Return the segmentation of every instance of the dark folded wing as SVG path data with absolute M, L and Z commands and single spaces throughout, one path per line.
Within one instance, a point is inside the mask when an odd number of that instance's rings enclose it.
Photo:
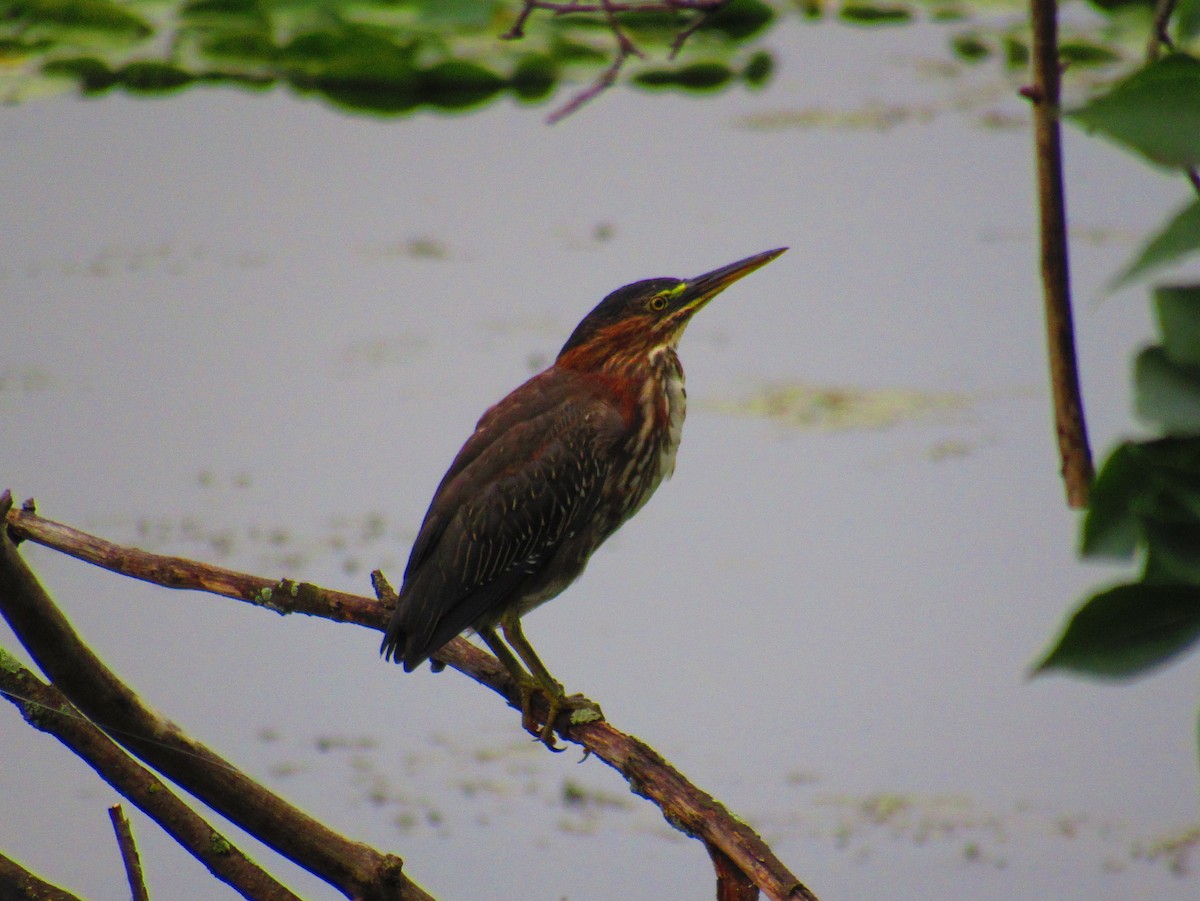
M 543 571 L 563 542 L 589 520 L 600 498 L 612 456 L 611 450 L 622 427 L 619 413 L 599 400 L 567 399 L 577 393 L 531 382 L 511 396 L 507 411 L 520 410 L 523 414 L 483 420 L 436 492 L 410 557 L 399 602 L 384 640 L 383 652 L 412 670 L 448 640 L 477 623 L 498 617 Z

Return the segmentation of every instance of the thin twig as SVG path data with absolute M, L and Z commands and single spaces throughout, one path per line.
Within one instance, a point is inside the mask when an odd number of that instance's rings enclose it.
M 0 534 L 0 612 L 41 669 L 84 715 L 104 727 L 117 742 L 139 758 L 280 853 L 355 899 L 430 901 L 430 897 L 403 874 L 401 859 L 349 840 L 275 795 L 143 703 L 82 641 L 22 559 L 6 531 Z M 11 515 L 11 497 L 7 491 L 0 493 L 0 513 Z
M 696 16 L 691 24 L 676 35 L 672 42 L 668 58 L 672 60 L 677 58 L 687 40 L 701 28 L 718 11 L 731 0 L 720 0 Z
M 1071 305 L 1060 126 L 1060 68 L 1057 37 L 1056 0 L 1031 0 L 1033 87 L 1023 92 L 1033 103 L 1041 243 L 1041 263 L 1050 375 L 1057 438 L 1068 505 L 1074 508 L 1086 507 L 1094 471 L 1087 434 L 1077 365 Z
M 708 844 L 708 850 L 715 870 L 717 881 L 716 901 L 755 901 L 759 896 L 759 891 L 756 885 L 718 848 Z
M 562 739 L 574 742 L 624 775 L 633 791 L 658 805 L 669 824 L 717 849 L 770 898 L 815 901 L 815 896 L 786 868 L 756 832 L 708 794 L 692 784 L 650 747 L 605 722 L 561 726 L 557 731 Z M 384 631 L 392 609 L 374 599 L 333 592 L 303 583 L 271 581 L 197 563 L 123 547 L 45 519 L 26 509 L 8 512 L 8 529 L 14 538 L 27 539 L 125 575 L 171 587 L 200 590 L 262 605 L 256 594 L 274 585 L 270 608 L 280 613 L 301 612 Z M 433 656 L 504 697 L 517 710 L 520 697 L 507 672 L 496 659 L 464 639 L 456 637 Z M 547 712 L 544 705 L 536 712 L 544 718 Z
M 643 57 L 643 53 L 623 30 L 617 18 L 619 14 L 634 12 L 680 12 L 691 11 L 699 13 L 693 22 L 677 34 L 672 42 L 669 58 L 674 60 L 689 37 L 704 24 L 712 13 L 727 4 L 730 0 L 662 0 L 658 2 L 631 3 L 602 0 L 598 2 L 553 2 L 549 0 L 524 0 L 522 8 L 511 28 L 500 37 L 511 40 L 524 37 L 527 22 L 535 10 L 545 11 L 557 17 L 575 14 L 603 13 L 617 45 L 612 61 L 589 86 L 578 92 L 565 104 L 546 117 L 547 124 L 555 124 L 573 113 L 614 85 L 622 69 L 631 56 Z
M 1198 195 L 1200 195 L 1200 173 L 1195 166 L 1190 165 L 1185 167 L 1185 172 L 1193 188 Z
M 615 13 L 638 12 L 669 12 L 698 10 L 709 11 L 726 4 L 730 0 L 661 0 L 657 2 L 630 3 L 614 2 L 551 2 L 551 0 L 525 0 L 521 16 L 525 18 L 534 10 L 543 10 L 557 15 L 584 14 L 610 11 Z
M 617 49 L 613 61 L 589 87 L 578 93 L 570 101 L 548 116 L 545 122 L 552 125 L 568 116 L 609 88 L 614 84 L 620 71 L 630 56 L 642 57 L 642 54 L 621 28 L 616 17 L 616 10 L 608 0 L 603 0 L 602 5 L 609 27 L 617 43 Z
M 1173 51 L 1174 45 L 1169 33 L 1169 22 L 1176 5 L 1176 0 L 1157 0 L 1152 21 L 1151 31 L 1147 46 L 1147 61 L 1153 63 L 1159 58 L 1161 48 L 1165 47 L 1169 51 Z
M 117 840 L 123 863 L 131 890 L 133 901 L 150 901 L 144 878 L 141 862 L 134 839 L 131 826 L 120 804 L 109 807 L 109 814 Z
M 76 709 L 60 690 L 43 682 L 5 651 L 0 648 L 0 695 L 15 705 L 34 728 L 53 736 L 94 769 L 101 778 L 158 824 L 183 848 L 190 853 L 214 875 L 244 896 L 264 901 L 300 901 L 297 897 L 276 881 L 217 831 L 156 776 L 135 761 L 110 738 Z

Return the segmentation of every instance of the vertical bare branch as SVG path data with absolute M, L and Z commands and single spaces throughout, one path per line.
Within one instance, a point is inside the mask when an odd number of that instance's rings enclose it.
M 120 804 L 109 807 L 109 813 L 130 887 L 133 901 L 149 901 L 149 895 L 146 887 L 141 863 L 134 839 L 131 826 Z
M 1077 365 L 1071 304 L 1060 125 L 1060 65 L 1058 56 L 1056 0 L 1031 0 L 1033 87 L 1023 92 L 1033 104 L 1038 193 L 1040 212 L 1041 262 L 1050 375 L 1057 438 L 1068 504 L 1075 508 L 1086 507 L 1094 471 L 1086 428 Z
M 756 901 L 760 896 L 759 890 L 722 850 L 711 844 L 706 844 L 717 878 L 717 888 L 716 897 L 717 901 Z

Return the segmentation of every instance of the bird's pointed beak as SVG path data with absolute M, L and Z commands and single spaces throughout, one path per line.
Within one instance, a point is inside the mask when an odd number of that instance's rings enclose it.
M 767 264 L 785 252 L 789 248 L 783 247 L 757 254 L 727 265 L 686 281 L 683 287 L 686 298 L 686 309 L 693 312 L 701 307 L 731 284 Z

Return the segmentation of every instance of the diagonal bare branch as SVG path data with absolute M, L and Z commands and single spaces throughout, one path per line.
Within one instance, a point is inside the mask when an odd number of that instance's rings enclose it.
M 401 860 L 339 835 L 257 783 L 144 704 L 81 640 L 25 563 L 6 530 L 0 534 L 0 611 L 38 666 L 79 711 L 103 728 L 128 751 L 288 858 L 343 891 L 349 897 L 373 901 L 430 901 L 430 897 L 403 874 Z M 0 493 L 0 513 L 10 514 L 11 497 L 7 491 Z
M 35 898 L 41 901 L 82 901 L 79 897 L 43 880 L 0 852 L 0 898 Z
M 756 832 L 711 796 L 694 785 L 649 746 L 605 722 L 561 726 L 557 731 L 563 739 L 576 743 L 624 775 L 633 791 L 658 805 L 668 823 L 717 850 L 768 897 L 777 901 L 815 901 L 815 897 L 784 865 Z M 27 507 L 7 513 L 8 530 L 14 538 L 29 540 L 126 575 L 172 587 L 201 590 L 265 606 L 279 613 L 302 612 L 384 631 L 392 608 L 373 599 L 329 591 L 306 583 L 279 582 L 123 547 L 41 517 Z M 434 657 L 503 696 L 512 707 L 519 710 L 519 698 L 511 679 L 496 659 L 460 637 L 442 648 Z M 269 591 L 270 597 L 265 603 L 261 596 Z
M 19 708 L 27 721 L 36 728 L 53 736 L 92 767 L 104 781 L 153 819 L 182 847 L 190 853 L 218 879 L 232 886 L 244 896 L 269 901 L 300 901 L 294 895 L 246 857 L 152 773 L 137 763 L 95 725 L 78 712 L 62 692 L 43 682 L 0 648 L 0 694 Z

